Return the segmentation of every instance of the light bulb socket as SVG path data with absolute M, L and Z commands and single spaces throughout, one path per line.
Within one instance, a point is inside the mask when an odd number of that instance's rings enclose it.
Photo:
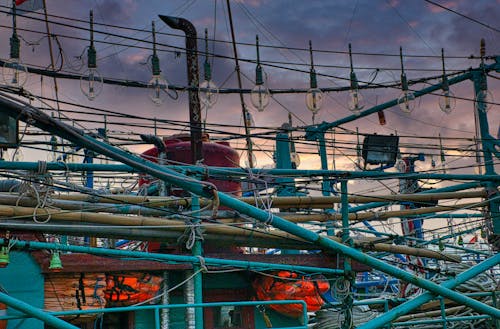
M 63 268 L 62 262 L 60 258 L 59 252 L 54 252 L 52 255 L 49 266 L 49 270 L 50 270 L 53 272 L 58 272 L 62 270 Z
M 207 61 L 205 61 L 204 64 L 204 79 L 208 81 L 211 80 L 212 74 L 211 70 L 211 66 L 209 62 Z
M 153 76 L 157 76 L 160 75 L 161 71 L 160 68 L 160 64 L 158 56 L 155 54 L 153 54 L 151 59 L 152 69 L 152 74 Z
M 317 88 L 317 80 L 316 73 L 314 69 L 311 69 L 310 72 L 310 89 Z
M 263 80 L 263 71 L 261 65 L 257 65 L 256 70 L 256 75 L 255 84 L 258 85 L 262 85 L 264 83 Z
M 402 89 L 403 91 L 407 91 L 409 89 L 408 87 L 408 83 L 407 79 L 406 74 L 402 73 L 404 74 L 401 74 L 401 83 Z
M 91 46 L 90 45 L 87 51 L 87 67 L 90 68 L 95 68 L 97 67 L 96 60 L 96 52 L 95 47 Z
M 10 58 L 13 59 L 19 59 L 20 57 L 20 41 L 16 33 L 13 33 L 10 39 Z
M 355 90 L 359 88 L 359 86 L 356 75 L 354 71 L 351 71 L 350 76 L 350 85 L 352 90 Z
M 442 88 L 443 91 L 449 91 L 449 84 L 447 79 L 446 76 L 443 75 Z

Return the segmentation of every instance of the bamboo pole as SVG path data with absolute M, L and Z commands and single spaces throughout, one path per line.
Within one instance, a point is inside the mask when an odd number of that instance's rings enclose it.
M 67 194 L 56 194 L 52 198 L 65 200 L 95 202 L 115 203 L 147 204 L 151 206 L 159 206 L 176 207 L 180 206 L 187 207 L 191 205 L 191 198 L 165 197 L 145 196 L 123 195 L 103 195 Z M 349 196 L 348 203 L 364 203 L 384 201 L 391 202 L 401 201 L 406 202 L 430 202 L 447 199 L 480 198 L 487 198 L 487 193 L 483 190 L 478 191 L 450 192 L 415 194 L 381 195 L 369 195 Z M 298 196 L 296 197 L 273 197 L 266 199 L 272 202 L 272 205 L 278 208 L 287 206 L 299 208 L 303 208 L 325 206 L 331 207 L 335 203 L 340 203 L 340 197 L 332 196 Z M 255 205 L 256 200 L 252 197 L 239 198 L 239 200 L 251 205 Z M 200 205 L 203 206 L 209 204 L 210 200 L 200 199 Z
M 153 226 L 162 230 L 171 230 L 179 232 L 184 232 L 189 226 L 185 222 L 140 216 L 130 216 L 106 214 L 79 212 L 67 212 L 56 209 L 45 208 L 41 209 L 15 206 L 0 206 L 0 217 L 9 217 L 9 219 L 24 219 L 31 217 L 35 214 L 38 221 L 46 221 L 47 219 L 55 221 L 70 221 L 74 223 L 95 223 L 118 226 L 152 227 Z M 270 240 L 275 244 L 282 242 L 293 241 L 297 242 L 297 249 L 309 249 L 306 245 L 311 245 L 309 242 L 277 229 L 270 232 L 260 231 L 243 227 L 233 226 L 221 226 L 220 224 L 212 225 L 209 223 L 201 223 L 204 233 L 252 239 Z M 461 261 L 454 256 L 431 250 L 386 244 L 382 243 L 377 243 L 377 238 L 366 238 L 361 240 L 354 240 L 354 246 L 367 250 L 406 254 L 410 255 L 457 262 Z M 328 237 L 334 241 L 341 242 L 341 239 L 336 237 Z

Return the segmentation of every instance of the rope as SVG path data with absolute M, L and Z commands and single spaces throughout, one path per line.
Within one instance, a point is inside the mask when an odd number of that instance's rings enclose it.
M 189 219 L 185 221 L 186 225 L 186 228 L 182 235 L 178 238 L 178 243 L 181 243 L 184 239 L 185 241 L 185 245 L 188 250 L 192 249 L 196 241 L 203 241 L 204 239 L 201 226 L 200 223 L 193 223 L 191 219 Z
M 32 171 L 27 173 L 27 178 L 21 184 L 19 189 L 20 193 L 18 198 L 16 201 L 16 207 L 18 206 L 21 199 L 26 196 L 36 199 L 37 203 L 34 208 L 32 217 L 34 222 L 40 224 L 44 224 L 50 221 L 51 217 L 51 213 L 47 211 L 46 214 L 47 218 L 44 220 L 38 220 L 38 210 L 43 209 L 50 208 L 52 203 L 51 196 L 54 191 L 53 189 L 54 181 L 51 174 L 47 172 L 47 161 L 38 161 L 37 169 L 36 172 Z

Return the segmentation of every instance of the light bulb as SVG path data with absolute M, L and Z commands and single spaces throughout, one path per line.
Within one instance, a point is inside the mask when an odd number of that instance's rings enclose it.
M 360 113 L 360 112 L 364 107 L 363 105 L 359 105 L 363 102 L 363 97 L 359 90 L 357 89 L 351 89 L 349 92 L 349 96 L 350 96 L 349 100 L 348 105 L 349 110 L 355 113 L 356 115 Z
M 268 88 L 263 84 L 258 84 L 252 89 L 251 94 L 251 101 L 253 106 L 260 112 L 264 111 L 264 110 L 267 106 L 269 104 L 270 98 L 270 92 Z
M 255 127 L 255 123 L 253 117 L 250 112 L 246 111 L 245 116 L 246 116 L 245 120 L 246 122 L 246 126 L 249 128 L 251 128 Z
M 454 108 L 455 108 L 456 104 L 456 99 L 454 93 L 449 90 L 444 90 L 441 95 L 439 99 L 439 106 L 442 111 L 447 114 L 451 113 Z
M 476 107 L 479 104 L 478 99 L 481 99 L 484 103 L 482 110 L 486 112 L 490 111 L 489 110 L 492 106 L 494 101 L 493 94 L 488 90 L 480 90 L 477 96 L 476 97 Z
M 204 80 L 199 86 L 199 95 L 201 103 L 206 107 L 209 108 L 213 107 L 217 101 L 218 95 L 219 90 L 216 84 L 211 80 Z
M 103 87 L 103 79 L 99 72 L 96 68 L 88 68 L 82 76 L 80 80 L 80 86 L 81 90 L 86 97 L 91 101 L 95 99 L 101 92 Z
M 168 87 L 168 82 L 160 75 L 153 75 L 151 80 L 150 80 L 148 84 L 149 94 L 150 99 L 158 106 L 162 104 L 165 98 L 166 91 Z
M 318 88 L 313 88 L 309 89 L 306 95 L 306 105 L 309 110 L 313 113 L 316 114 L 320 109 L 322 105 L 323 101 L 323 92 Z
M 291 160 L 291 162 L 295 164 L 295 168 L 297 168 L 299 167 L 301 162 L 299 154 L 295 152 L 291 152 L 290 154 Z
M 240 159 L 242 159 L 244 160 L 244 164 L 246 168 L 250 168 L 250 164 L 248 158 L 248 154 L 245 150 L 242 155 Z M 257 161 L 254 153 L 252 151 L 251 158 L 254 169 L 257 165 Z
M 415 106 L 415 97 L 413 93 L 407 90 L 404 90 L 398 99 L 398 103 L 399 105 L 401 110 L 406 113 L 410 113 L 414 110 Z
M 5 62 L 3 66 L 2 73 L 3 79 L 6 84 L 10 86 L 19 88 L 23 87 L 27 80 L 28 73 L 26 67 L 20 63 L 18 58 L 11 58 Z
M 362 171 L 362 164 L 360 159 L 359 158 L 355 158 L 357 159 L 353 162 L 352 167 L 353 169 L 351 170 L 358 172 L 358 171 Z

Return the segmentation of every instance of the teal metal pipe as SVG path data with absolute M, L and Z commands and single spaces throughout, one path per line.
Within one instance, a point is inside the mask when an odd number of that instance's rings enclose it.
M 79 253 L 84 253 L 105 256 L 113 256 L 118 257 L 167 262 L 182 263 L 201 264 L 199 258 L 192 256 L 162 254 L 158 254 L 124 250 L 99 248 L 58 244 L 34 241 L 9 240 L 13 248 L 22 249 L 31 249 L 38 250 L 43 249 L 65 251 Z M 229 266 L 247 269 L 251 269 L 255 268 L 260 269 L 271 270 L 275 269 L 302 272 L 320 272 L 335 275 L 339 275 L 343 274 L 343 270 L 337 269 L 279 264 L 266 263 L 262 262 L 244 261 L 224 259 L 219 259 L 210 257 L 202 258 L 206 265 L 219 266 Z M 4 239 L 0 239 L 0 245 L 4 245 L 7 241 Z
M 429 319 L 417 321 L 396 322 L 391 324 L 392 326 L 397 327 L 403 326 L 408 327 L 417 325 L 421 325 L 441 323 L 445 324 L 448 322 L 467 322 L 488 318 L 490 317 L 486 315 L 473 315 L 471 316 L 465 316 L 449 317 L 438 319 Z
M 148 305 L 119 307 L 96 309 L 47 312 L 52 316 L 67 316 L 76 315 L 74 316 L 82 315 L 108 313 L 113 313 L 134 312 L 140 310 L 156 310 L 163 309 L 196 308 L 214 307 L 229 306 L 248 306 L 271 305 L 298 304 L 302 306 L 302 320 L 305 326 L 295 327 L 287 327 L 287 329 L 295 329 L 293 328 L 307 329 L 307 304 L 302 300 L 275 300 L 271 301 L 250 301 L 228 302 L 213 302 L 207 303 L 185 304 Z M 26 316 L 15 317 L 11 316 L 7 316 L 3 317 L 0 317 L 0 319 L 10 319 L 25 318 Z M 159 313 L 157 311 L 154 316 L 159 317 Z M 79 328 L 71 326 L 71 329 L 77 329 Z M 159 323 L 156 320 L 155 323 Z
M 60 319 L 53 315 L 51 315 L 44 311 L 31 305 L 10 296 L 0 291 L 0 302 L 5 304 L 24 313 L 40 320 L 46 323 L 55 328 L 60 329 L 78 329 L 78 327 L 74 326 L 67 322 Z
M 423 194 L 434 193 L 447 192 L 451 192 L 481 187 L 484 185 L 478 182 L 467 182 L 469 183 L 464 183 L 437 189 L 428 190 L 423 192 L 417 193 L 415 194 Z M 384 206 L 390 204 L 387 202 L 373 202 L 369 203 L 359 206 L 351 207 L 348 212 L 356 212 Z
M 107 156 L 115 160 L 134 167 L 138 170 L 169 182 L 195 194 L 209 198 L 213 197 L 214 188 L 206 183 L 200 182 L 120 149 L 101 142 L 68 125 L 53 119 L 49 116 L 28 104 L 23 102 L 24 107 L 4 97 L 0 97 L 0 109 L 12 116 L 24 121 L 28 121 L 39 128 L 50 132 L 88 149 Z M 247 204 L 221 192 L 216 192 L 221 205 L 229 207 L 263 222 L 329 250 L 336 251 L 381 271 L 425 289 L 448 298 L 458 303 L 466 305 L 479 312 L 488 314 L 500 318 L 500 310 L 494 308 L 429 281 L 418 277 L 359 251 L 287 221 L 279 217 Z
M 200 264 L 196 263 L 193 266 L 193 271 L 198 274 L 193 277 L 194 283 L 194 303 L 199 304 L 203 302 L 203 296 L 202 275 L 201 268 Z M 203 308 L 195 308 L 195 329 L 203 329 Z M 203 253 L 202 241 L 195 236 L 195 239 L 192 251 L 193 256 L 197 257 L 201 257 Z M 192 195 L 192 211 L 196 213 L 200 210 L 200 206 L 199 197 Z M 193 225 L 199 225 L 201 221 L 199 218 L 193 219 Z
M 186 172 L 192 174 L 199 174 L 220 175 L 234 177 L 240 177 L 247 174 L 249 170 L 256 175 L 262 174 L 269 175 L 293 177 L 312 177 L 316 176 L 333 177 L 339 177 L 353 179 L 361 179 L 365 178 L 374 179 L 437 179 L 441 180 L 446 179 L 470 181 L 480 181 L 484 182 L 493 181 L 500 182 L 500 177 L 495 175 L 453 174 L 431 173 L 405 173 L 366 171 L 316 170 L 286 169 L 246 169 L 226 167 L 204 167 L 188 165 L 186 166 L 162 166 L 165 168 L 180 172 Z M 137 173 L 142 171 L 134 168 L 133 166 L 121 164 L 99 164 L 77 163 L 47 162 L 47 170 L 66 171 L 105 171 Z M 38 162 L 20 162 L 0 161 L 0 169 L 13 170 L 38 170 Z M 5 112 L 1 108 L 0 112 Z
M 370 321 L 357 327 L 357 329 L 375 329 L 380 328 L 393 321 L 399 317 L 410 312 L 414 309 L 435 298 L 434 294 L 427 292 L 394 308 L 389 311 Z M 497 254 L 459 274 L 453 279 L 448 280 L 440 284 L 444 288 L 452 289 L 500 263 L 500 254 Z M 495 318 L 499 318 L 499 315 L 491 314 L 487 313 Z
M 359 113 L 351 115 L 330 123 L 324 122 L 318 125 L 309 126 L 305 129 L 314 132 L 325 132 L 328 130 L 341 125 L 347 123 L 394 106 L 398 105 L 398 99 L 394 99 L 388 102 L 383 103 Z M 420 90 L 413 91 L 415 98 L 437 91 L 442 89 L 442 82 L 441 82 Z M 452 78 L 448 79 L 449 86 L 468 80 L 472 78 L 472 70 Z M 484 65 L 478 69 L 486 73 L 498 69 L 498 62 L 490 65 Z

